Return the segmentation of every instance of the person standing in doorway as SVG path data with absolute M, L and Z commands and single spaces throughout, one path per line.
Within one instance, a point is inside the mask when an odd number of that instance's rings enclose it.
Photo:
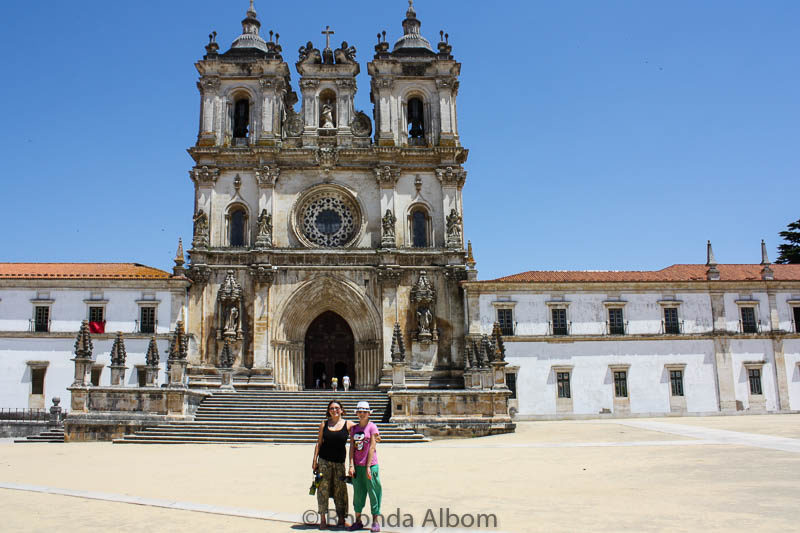
M 335 376 L 334 375 L 331 379 L 331 386 L 333 391 L 336 392 L 338 387 L 338 378 Z
M 323 371 L 321 375 L 321 386 L 324 390 L 326 388 L 327 384 L 327 377 L 325 372 Z
M 349 391 L 350 385 L 350 379 L 348 375 L 344 375 L 342 379 L 342 382 L 343 388 L 345 392 Z
M 376 447 L 380 435 L 377 426 L 369 420 L 371 411 L 368 401 L 359 401 L 356 408 L 356 412 L 359 422 L 351 427 L 350 432 L 349 475 L 353 477 L 353 500 L 356 517 L 355 521 L 348 530 L 355 531 L 364 528 L 361 518 L 361 512 L 365 504 L 367 495 L 369 496 L 372 519 L 371 532 L 380 532 L 380 525 L 377 518 L 380 514 L 382 491 L 380 480 Z
M 318 511 L 320 520 L 320 527 L 324 529 L 328 527 L 329 498 L 333 496 L 337 517 L 337 527 L 344 527 L 348 506 L 348 494 L 346 486 L 345 475 L 346 446 L 350 430 L 356 423 L 345 420 L 346 413 L 340 402 L 333 400 L 327 405 L 326 418 L 320 425 L 312 463 L 312 470 L 321 477 L 317 492 Z

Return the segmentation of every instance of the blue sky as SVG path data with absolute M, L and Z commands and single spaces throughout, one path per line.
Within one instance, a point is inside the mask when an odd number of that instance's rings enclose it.
M 461 141 L 470 151 L 465 197 L 465 236 L 473 242 L 481 280 L 533 269 L 658 269 L 674 263 L 705 262 L 705 240 L 711 239 L 719 263 L 754 263 L 760 261 L 760 239 L 765 238 L 773 260 L 781 229 L 800 217 L 797 198 L 800 161 L 800 59 L 797 36 L 800 2 L 682 1 L 481 2 L 448 0 L 419 0 L 415 3 L 423 33 L 435 46 L 440 28 L 447 31 L 462 72 L 458 104 Z M 62 2 L 0 2 L 2 60 L 0 151 L 3 157 L 0 261 L 134 261 L 170 269 L 178 236 L 190 241 L 193 188 L 187 172 L 193 164 L 185 150 L 196 141 L 199 105 L 194 62 L 202 57 L 209 32 L 216 29 L 223 50 L 240 34 L 247 0 L 94 1 Z M 323 44 L 322 28 L 331 25 L 336 43 L 344 39 L 357 48 L 361 69 L 356 107 L 371 113 L 366 65 L 380 29 L 391 43 L 399 37 L 407 2 L 400 0 L 289 3 L 255 0 L 263 32 L 277 30 L 296 86 L 297 49 L 308 40 Z

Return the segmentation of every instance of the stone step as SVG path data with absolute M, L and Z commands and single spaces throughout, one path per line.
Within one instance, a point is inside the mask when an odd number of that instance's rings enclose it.
M 28 436 L 24 438 L 14 440 L 15 443 L 61 443 L 65 442 L 64 431 L 63 429 L 52 429 L 43 432 L 37 435 Z

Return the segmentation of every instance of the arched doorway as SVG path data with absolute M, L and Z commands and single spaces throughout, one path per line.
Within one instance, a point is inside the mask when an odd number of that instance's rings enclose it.
M 323 373 L 325 377 L 324 387 L 329 389 L 331 377 L 337 376 L 341 388 L 343 375 L 349 375 L 351 383 L 355 383 L 355 357 L 353 332 L 347 322 L 338 313 L 327 311 L 318 316 L 308 327 L 305 338 L 305 389 L 312 389 L 317 387 L 317 380 L 322 381 Z

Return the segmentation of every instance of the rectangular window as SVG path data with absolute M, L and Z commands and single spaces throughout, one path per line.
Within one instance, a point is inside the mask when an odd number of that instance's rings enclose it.
M 140 333 L 155 333 L 156 311 L 155 307 L 148 306 L 144 306 L 140 308 Z
M 34 332 L 49 332 L 50 310 L 49 306 L 35 306 L 35 317 Z
M 498 322 L 500 326 L 502 335 L 510 336 L 514 336 L 513 319 L 513 309 L 497 309 L 497 316 Z
M 614 371 L 615 397 L 622 398 L 628 397 L 627 384 L 627 371 Z
M 794 328 L 795 332 L 800 333 L 800 307 L 793 307 Z
M 560 308 L 555 308 L 551 310 L 552 322 L 552 331 L 553 335 L 568 335 L 567 326 L 566 313 L 566 309 Z
M 683 385 L 683 370 L 671 370 L 670 374 L 671 392 L 672 396 L 684 396 Z
M 755 311 L 755 307 L 747 306 L 749 307 L 741 307 L 741 315 L 742 333 L 757 333 L 757 325 Z
M 44 395 L 44 377 L 45 379 L 46 368 L 42 367 L 38 368 L 31 368 L 31 395 Z
M 91 382 L 93 386 L 100 386 L 100 379 L 102 374 L 103 366 L 101 365 L 97 365 L 92 367 L 91 374 Z
M 511 394 L 510 399 L 517 399 L 516 382 L 516 376 L 517 376 L 516 372 L 507 372 L 506 375 L 506 383 L 507 387 L 511 390 Z
M 570 372 L 557 372 L 557 392 L 558 398 L 571 398 L 570 377 Z
M 105 332 L 105 328 L 104 307 L 100 306 L 89 306 L 89 324 L 91 333 L 101 334 Z
M 748 371 L 749 382 L 751 395 L 762 395 L 761 376 L 761 368 L 749 368 Z
M 144 367 L 142 366 L 136 366 L 138 386 L 141 387 L 145 387 L 146 385 L 146 371 Z
M 680 328 L 678 320 L 678 312 L 677 308 L 673 307 L 664 307 L 664 329 L 666 334 L 680 334 Z
M 608 318 L 609 334 L 616 335 L 621 335 L 625 334 L 625 331 L 623 319 L 623 309 L 618 307 L 608 308 Z

